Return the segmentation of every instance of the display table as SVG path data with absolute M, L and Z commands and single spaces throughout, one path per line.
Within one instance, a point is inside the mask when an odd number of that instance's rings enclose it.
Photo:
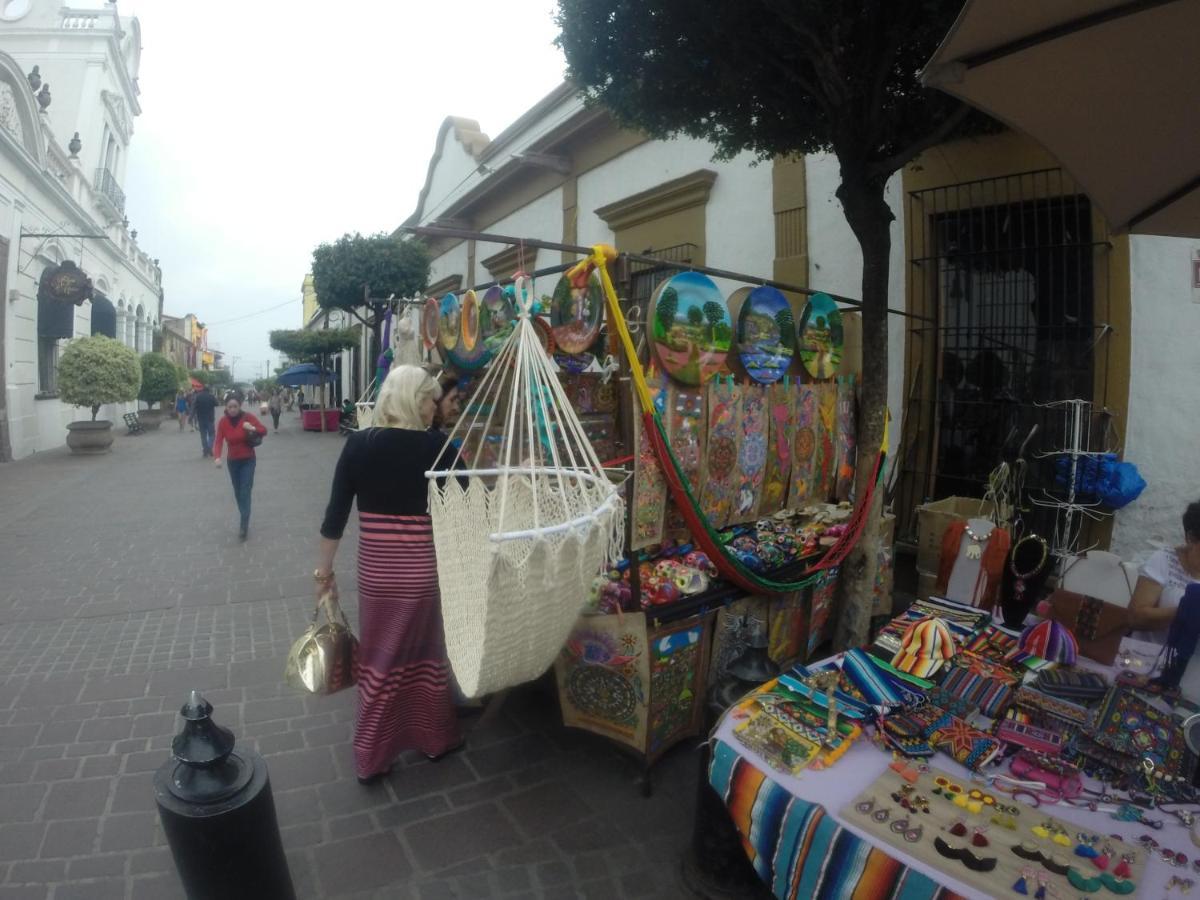
M 789 776 L 770 767 L 760 756 L 740 743 L 734 735 L 735 719 L 727 714 L 713 733 L 715 757 L 727 748 L 795 798 L 822 807 L 824 813 L 848 831 L 875 846 L 881 846 L 853 819 L 841 815 L 841 811 L 886 770 L 892 758 L 869 740 L 861 737 L 832 767 L 821 771 L 806 770 L 798 776 Z M 1042 810 L 1087 832 L 1102 835 L 1117 835 L 1133 845 L 1141 835 L 1150 834 L 1160 846 L 1185 854 L 1189 861 L 1200 854 L 1200 848 L 1193 844 L 1188 831 L 1174 816 L 1158 811 L 1148 811 L 1148 818 L 1164 820 L 1160 831 L 1135 822 L 1117 821 L 1109 813 L 1042 801 Z M 997 885 L 994 893 L 986 894 L 891 846 L 882 848 L 892 858 L 964 897 L 979 898 L 1017 896 L 1010 884 Z M 1161 860 L 1157 853 L 1151 853 L 1143 880 L 1137 884 L 1136 896 L 1164 897 L 1172 875 L 1200 882 L 1200 874 L 1189 864 L 1178 868 Z M 967 782 L 972 780 L 971 772 L 948 756 L 939 752 L 929 759 L 930 765 Z M 1126 638 L 1121 651 L 1131 650 L 1136 658 L 1152 660 L 1159 650 L 1156 646 Z M 1079 664 L 1104 673 L 1111 681 L 1118 671 L 1081 658 Z M 1021 816 L 1037 817 L 1037 812 L 1032 806 L 1022 801 Z M 1085 775 L 1085 787 L 1099 791 L 1099 784 Z M 986 771 L 1008 772 L 1007 765 Z M 821 858 L 807 860 L 806 865 L 818 864 Z M 774 868 L 779 869 L 781 861 L 776 859 Z M 737 822 L 737 810 L 731 810 Z
M 305 409 L 301 411 L 302 430 L 311 431 L 321 431 L 321 409 Z M 339 428 L 340 414 L 339 409 L 327 409 L 324 414 L 325 418 L 325 431 L 337 432 Z

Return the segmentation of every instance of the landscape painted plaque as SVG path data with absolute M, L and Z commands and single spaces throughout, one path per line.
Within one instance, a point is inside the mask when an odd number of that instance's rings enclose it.
M 489 355 L 486 344 L 481 338 L 481 323 L 480 306 L 475 291 L 469 289 L 464 295 L 461 302 L 459 341 L 449 352 L 450 362 L 458 369 L 468 371 L 478 369 L 488 361 Z
M 507 291 L 499 286 L 493 286 L 484 293 L 479 309 L 480 327 L 480 335 L 489 354 L 493 355 L 498 352 L 514 329 L 516 321 L 516 312 L 512 297 Z
M 737 351 L 740 361 L 750 378 L 760 383 L 769 384 L 779 380 L 787 371 L 791 363 L 796 339 L 795 321 L 789 303 L 782 293 L 770 286 L 759 286 L 750 291 L 742 304 L 737 320 Z
M 798 341 L 799 356 L 807 372 L 815 379 L 828 379 L 836 374 L 841 360 L 843 345 L 843 327 L 841 313 L 834 300 L 829 295 L 817 293 L 811 296 L 801 318 Z
M 556 344 L 560 352 L 567 354 L 585 354 L 595 343 L 600 331 L 603 312 L 603 293 L 598 276 L 593 272 L 588 276 L 583 276 L 572 279 L 565 274 L 560 278 L 550 299 L 550 316 Z
M 651 324 L 654 352 L 663 370 L 679 383 L 689 386 L 701 386 L 721 369 L 732 344 L 733 330 L 726 303 L 713 281 L 700 273 L 683 272 L 666 281 L 656 293 L 651 312 Z
M 461 326 L 461 306 L 456 295 L 451 292 L 442 297 L 439 308 L 439 342 L 442 348 L 448 351 L 452 350 L 458 345 Z

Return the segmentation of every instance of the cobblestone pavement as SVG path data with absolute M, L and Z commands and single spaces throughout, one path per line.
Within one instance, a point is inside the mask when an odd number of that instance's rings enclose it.
M 311 612 L 311 580 L 316 532 L 342 437 L 300 432 L 294 415 L 285 414 L 284 429 L 267 437 L 259 454 L 250 540 L 239 544 L 229 476 L 201 460 L 198 438 L 167 420 L 156 434 L 117 437 L 111 456 L 81 459 L 57 450 L 0 469 L 0 898 L 172 898 L 183 894 L 156 815 L 151 780 L 179 726 L 177 710 L 194 687 L 215 704 L 214 718 L 267 758 L 293 880 L 302 897 L 472 898 L 479 897 L 602 898 L 687 896 L 676 875 L 692 823 L 697 759 L 693 746 L 680 746 L 655 767 L 653 798 L 640 797 L 633 760 L 600 739 L 559 727 L 554 696 L 534 685 L 512 693 L 499 716 L 470 733 L 466 751 L 435 764 L 406 758 L 385 783 L 365 789 L 352 776 L 353 691 L 328 698 L 301 697 L 281 682 L 284 654 Z M 355 534 L 350 530 L 337 562 L 342 586 L 352 586 Z M 353 619 L 356 599 L 347 590 L 342 600 Z

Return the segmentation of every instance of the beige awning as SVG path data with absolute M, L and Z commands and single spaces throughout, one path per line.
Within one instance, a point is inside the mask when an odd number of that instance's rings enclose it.
M 1035 139 L 1056 156 L 1101 209 L 1115 230 L 1190 237 L 1200 237 L 1200 0 L 969 0 L 923 74 L 923 82 L 960 98 Z

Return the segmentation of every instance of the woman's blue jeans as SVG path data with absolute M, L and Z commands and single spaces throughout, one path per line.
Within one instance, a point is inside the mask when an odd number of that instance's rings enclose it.
M 248 528 L 251 510 L 251 497 L 253 486 L 256 460 L 252 458 L 239 460 L 231 459 L 227 460 L 227 465 L 233 488 L 234 495 L 240 514 L 240 523 L 243 530 Z

